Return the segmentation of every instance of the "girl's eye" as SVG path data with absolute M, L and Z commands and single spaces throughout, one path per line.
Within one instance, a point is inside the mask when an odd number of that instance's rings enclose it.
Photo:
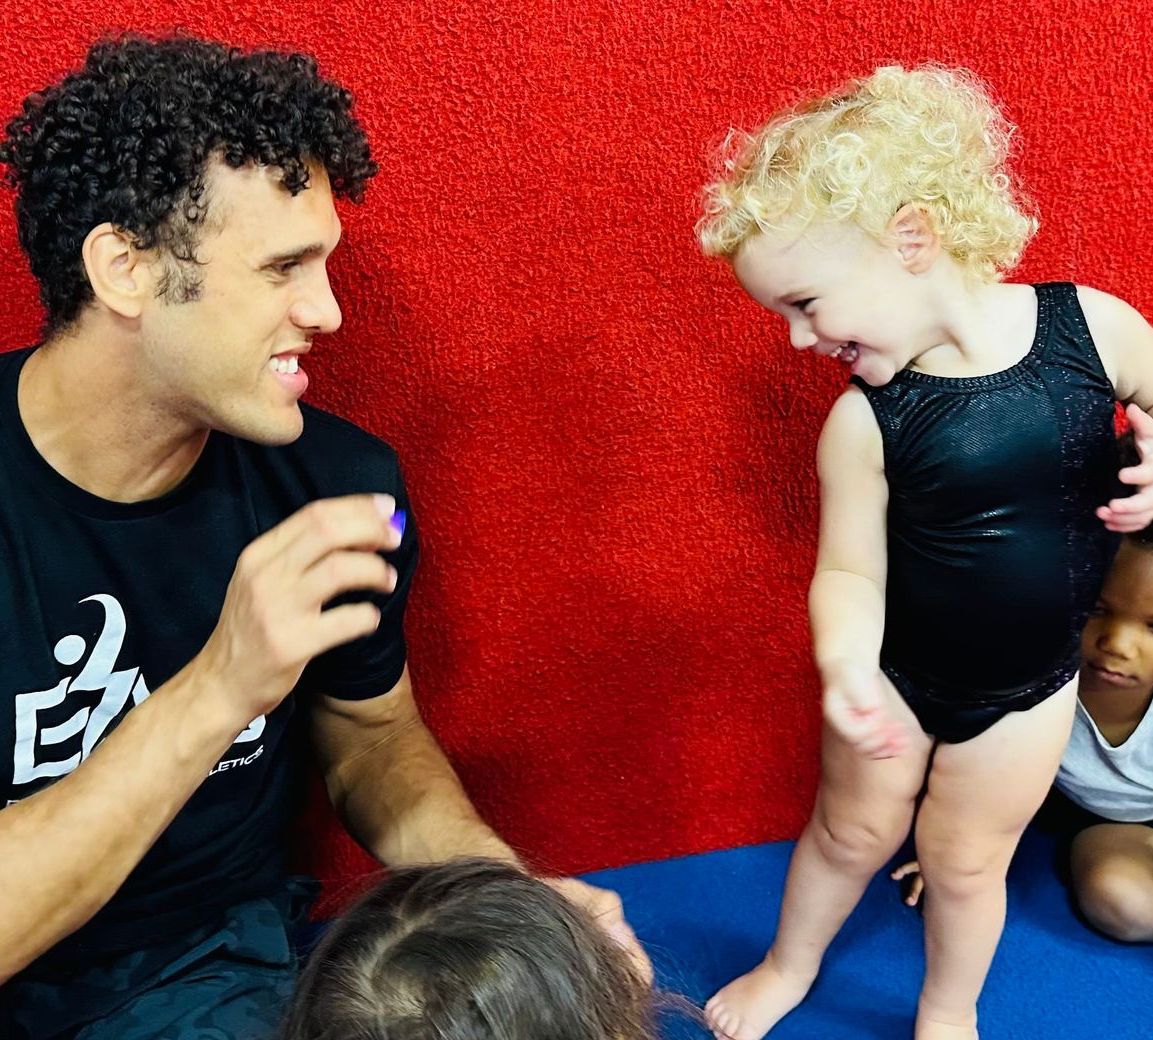
M 808 314 L 811 307 L 815 302 L 815 298 L 806 298 L 794 301 L 792 305 L 802 313 L 804 314 Z

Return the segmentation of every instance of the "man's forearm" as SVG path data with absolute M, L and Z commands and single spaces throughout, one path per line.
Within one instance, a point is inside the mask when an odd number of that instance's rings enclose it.
M 0 889 L 0 984 L 88 920 L 108 902 L 245 725 L 213 707 L 218 704 L 202 686 L 193 666 L 189 666 L 128 714 L 122 722 L 76 770 L 46 789 L 0 811 L 0 859 L 5 880 Z
M 356 838 L 381 862 L 394 866 L 441 861 L 461 855 L 488 856 L 521 865 L 516 853 L 478 816 L 446 756 L 423 723 L 414 719 L 376 748 L 365 751 L 343 770 L 342 794 L 330 789 L 335 806 Z

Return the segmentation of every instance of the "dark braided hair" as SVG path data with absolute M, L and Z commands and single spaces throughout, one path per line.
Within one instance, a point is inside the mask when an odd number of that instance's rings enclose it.
M 249 53 L 185 35 L 154 39 L 127 33 L 93 45 L 82 68 L 25 100 L 21 112 L 9 122 L 0 150 L 8 185 L 17 191 L 16 214 L 20 241 L 40 286 L 49 335 L 70 325 L 93 296 L 80 253 L 91 229 L 107 221 L 129 233 L 140 249 L 162 248 L 175 263 L 161 283 L 161 294 L 186 300 L 197 296 L 196 245 L 210 205 L 205 180 L 209 164 L 216 157 L 235 169 L 254 162 L 281 170 L 284 187 L 294 195 L 308 187 L 310 162 L 325 167 L 335 195 L 361 202 L 367 181 L 377 172 L 362 126 L 351 113 L 350 92 L 319 75 L 315 59 L 305 54 L 259 51 Z

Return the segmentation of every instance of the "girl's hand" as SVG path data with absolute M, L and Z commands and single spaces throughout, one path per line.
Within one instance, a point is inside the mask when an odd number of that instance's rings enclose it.
M 910 884 L 908 892 L 903 901 L 910 906 L 916 906 L 924 891 L 924 884 L 917 859 L 901 865 L 890 873 L 890 877 L 894 880 L 899 881 L 909 875 L 913 875 L 913 879 Z
M 830 726 L 862 755 L 875 759 L 894 758 L 908 749 L 909 735 L 903 723 L 892 718 L 886 703 L 886 694 L 880 669 L 840 662 L 823 670 L 824 689 L 823 704 L 824 717 Z
M 1120 469 L 1119 478 L 1123 483 L 1135 486 L 1136 490 L 1130 497 L 1114 499 L 1097 510 L 1097 515 L 1111 531 L 1130 533 L 1141 530 L 1153 522 L 1153 417 L 1133 403 L 1126 408 L 1126 415 L 1132 428 L 1140 460 L 1137 465 Z

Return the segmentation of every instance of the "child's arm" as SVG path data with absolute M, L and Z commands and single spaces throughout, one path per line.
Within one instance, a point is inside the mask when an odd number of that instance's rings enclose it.
M 878 660 L 883 636 L 887 554 L 886 521 L 888 498 L 880 431 L 870 407 L 862 392 L 852 387 L 832 406 L 817 448 L 821 494 L 821 512 L 818 557 L 809 600 L 816 663 L 822 679 L 825 718 L 833 729 L 863 754 L 879 759 L 903 752 L 908 738 L 903 725 L 891 719 L 886 707 Z
M 1119 476 L 1122 482 L 1137 487 L 1131 497 L 1114 499 L 1096 511 L 1110 530 L 1127 533 L 1139 530 L 1153 522 L 1153 418 L 1149 413 L 1153 406 L 1153 329 L 1140 313 L 1122 300 L 1094 289 L 1078 286 L 1078 297 L 1093 339 L 1107 373 L 1114 385 L 1117 398 L 1127 405 L 1126 414 L 1133 430 L 1140 461 L 1137 465 L 1120 469 Z

